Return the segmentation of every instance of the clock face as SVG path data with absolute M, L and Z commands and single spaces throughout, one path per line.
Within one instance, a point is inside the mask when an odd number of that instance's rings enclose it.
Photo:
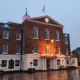
M 47 22 L 48 24 L 49 20 L 48 18 L 47 18 L 45 18 L 45 22 Z

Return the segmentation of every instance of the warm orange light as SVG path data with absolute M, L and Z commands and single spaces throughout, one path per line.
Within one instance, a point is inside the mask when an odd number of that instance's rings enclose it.
M 51 40 L 52 44 L 54 41 L 55 40 Z
M 54 54 L 41 54 L 41 56 L 54 56 Z

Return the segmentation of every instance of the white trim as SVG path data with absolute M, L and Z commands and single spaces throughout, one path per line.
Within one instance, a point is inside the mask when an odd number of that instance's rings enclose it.
M 21 33 L 16 33 L 16 40 L 21 40 Z M 17 38 L 17 35 L 19 35 L 19 38 Z
M 16 53 L 16 55 L 20 55 L 20 53 Z
M 57 29 L 56 32 L 56 38 L 59 38 L 57 39 L 56 40 L 56 41 L 60 41 L 59 31 Z
M 33 27 L 33 39 L 38 39 L 38 27 Z M 34 37 L 34 29 L 36 32 L 36 37 Z
M 2 54 L 5 55 L 9 54 L 8 53 L 8 45 L 7 44 L 3 44 L 2 47 L 3 50 L 3 45 L 7 45 L 7 52 L 3 52 L 3 51 L 2 49 Z
M 44 39 L 47 40 L 51 40 L 49 39 Z
M 45 29 L 45 39 L 47 40 L 48 39 L 49 41 L 50 37 L 49 30 L 47 29 Z
M 9 31 L 3 31 L 3 39 L 9 39 Z M 5 37 L 4 38 L 5 32 L 7 36 Z

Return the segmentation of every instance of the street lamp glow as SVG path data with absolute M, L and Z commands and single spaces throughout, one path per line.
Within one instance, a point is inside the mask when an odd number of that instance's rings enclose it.
M 51 40 L 52 44 L 54 41 L 55 40 Z

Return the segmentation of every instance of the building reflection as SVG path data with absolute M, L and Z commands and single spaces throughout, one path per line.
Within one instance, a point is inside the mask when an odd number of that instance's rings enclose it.
M 41 72 L 36 72 L 31 74 L 27 73 L 11 73 L 10 75 L 10 73 L 2 75 L 0 75 L 0 80 L 80 80 L 80 70 L 78 69 L 74 70 L 67 70 L 55 71 Z

